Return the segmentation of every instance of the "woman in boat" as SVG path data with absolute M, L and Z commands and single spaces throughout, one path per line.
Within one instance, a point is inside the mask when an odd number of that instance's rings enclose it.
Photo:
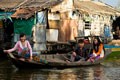
M 22 33 L 21 35 L 20 33 L 20 40 L 18 41 L 17 42 L 13 48 L 8 50 L 4 50 L 4 52 L 9 53 L 14 51 L 17 50 L 19 56 L 24 58 L 28 58 L 26 59 L 30 58 L 31 61 L 32 59 L 32 49 L 30 44 L 28 40 L 26 40 L 26 35 Z
M 100 37 L 95 37 L 93 43 L 93 53 L 91 54 L 89 59 L 87 60 L 93 62 L 95 61 L 93 60 L 97 60 L 104 57 L 104 46 L 100 39 L 98 38 Z
M 87 53 L 87 51 L 84 46 L 85 44 L 84 45 L 84 40 L 82 39 L 81 38 L 78 42 L 78 46 L 76 50 L 72 53 L 70 61 L 73 62 L 73 61 L 86 60 L 88 58 Z

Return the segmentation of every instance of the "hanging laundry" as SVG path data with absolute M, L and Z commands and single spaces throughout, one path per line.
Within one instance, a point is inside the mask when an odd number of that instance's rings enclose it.
M 32 29 L 33 33 L 33 41 L 36 42 L 45 42 L 46 41 L 46 37 L 44 36 L 46 36 L 45 27 L 44 25 L 40 25 L 38 22 Z
M 41 11 L 43 12 L 38 12 L 37 15 L 38 20 L 37 18 L 38 22 L 38 23 L 42 24 L 46 24 L 46 15 L 45 11 Z
M 33 46 L 33 50 L 36 51 L 42 50 L 46 50 L 46 31 L 45 33 L 46 29 L 45 31 L 46 26 L 42 25 L 38 23 L 35 25 L 34 26 L 32 30 L 33 32 L 33 43 L 34 41 Z
M 110 37 L 110 27 L 106 25 L 104 27 L 104 36 L 106 37 Z

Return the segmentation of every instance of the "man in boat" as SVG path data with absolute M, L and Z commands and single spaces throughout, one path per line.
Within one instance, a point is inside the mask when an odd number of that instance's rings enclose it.
M 8 50 L 4 50 L 5 53 L 9 53 L 15 51 L 16 49 L 18 53 L 18 57 L 19 56 L 23 58 L 28 58 L 26 59 L 30 58 L 31 61 L 32 59 L 32 49 L 30 44 L 28 40 L 26 40 L 26 36 L 23 32 L 21 35 L 20 33 L 20 40 L 18 41 L 17 42 L 13 48 Z
M 84 41 L 85 40 L 81 39 L 78 41 L 78 46 L 76 50 L 72 53 L 70 61 L 73 62 L 73 61 L 77 61 L 84 60 L 84 61 L 88 59 L 87 49 L 85 49 L 84 44 L 85 46 Z

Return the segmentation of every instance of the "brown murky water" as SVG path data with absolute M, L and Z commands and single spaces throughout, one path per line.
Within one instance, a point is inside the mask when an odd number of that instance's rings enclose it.
M 89 67 L 73 68 L 69 68 L 61 70 L 53 69 L 41 69 L 31 70 L 33 69 L 29 70 L 20 70 L 16 68 L 12 65 L 11 64 L 9 61 L 5 60 L 4 61 L 0 61 L 0 80 L 120 80 L 120 67 L 118 66 L 113 66 L 115 67 L 106 65 L 103 66 L 103 65 Z

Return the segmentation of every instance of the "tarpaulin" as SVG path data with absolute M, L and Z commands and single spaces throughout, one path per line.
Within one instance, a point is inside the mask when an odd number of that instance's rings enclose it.
M 34 24 L 34 18 L 31 18 L 26 20 L 24 19 L 20 20 L 22 19 L 14 19 L 14 33 L 18 34 L 23 33 L 25 33 L 27 35 L 31 35 L 32 31 L 32 28 Z

